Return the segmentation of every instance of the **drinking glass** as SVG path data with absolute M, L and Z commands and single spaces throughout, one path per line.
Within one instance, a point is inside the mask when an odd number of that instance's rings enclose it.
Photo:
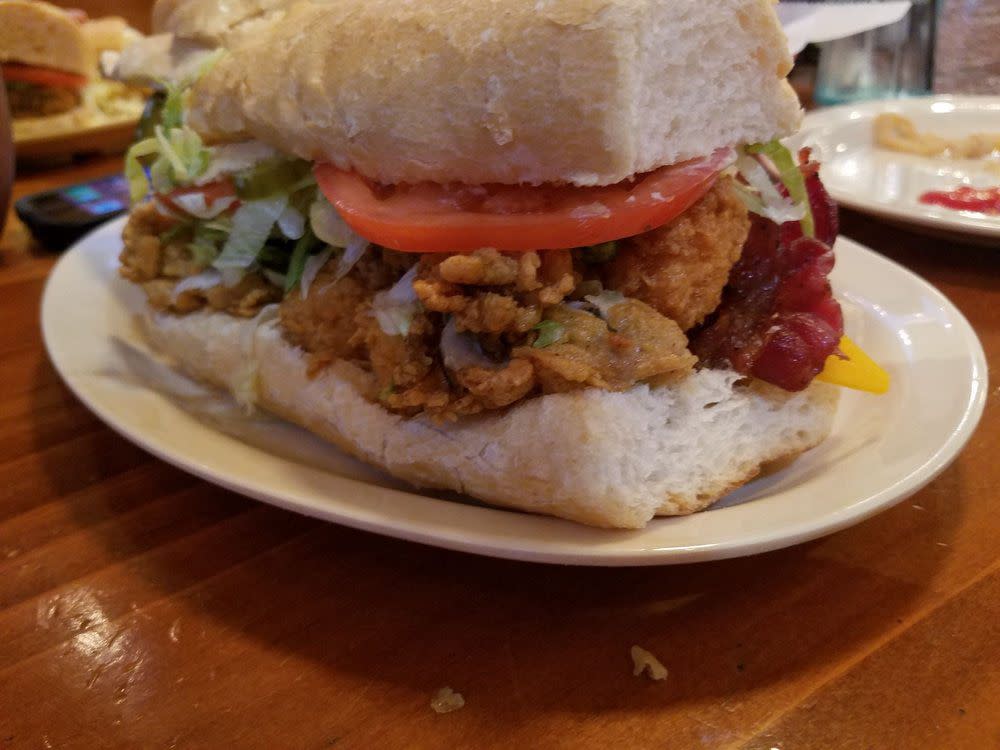
M 862 100 L 926 95 L 932 91 L 934 60 L 934 41 L 936 26 L 936 0 L 915 0 L 908 14 L 896 23 L 848 37 L 821 44 L 814 99 L 818 104 L 827 105 Z

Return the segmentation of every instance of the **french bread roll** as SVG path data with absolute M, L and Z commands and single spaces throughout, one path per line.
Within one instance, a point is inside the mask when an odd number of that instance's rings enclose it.
M 771 0 L 424 0 L 338 0 L 334 2 L 298 2 L 242 36 L 194 89 L 189 124 L 212 141 L 257 138 L 306 159 L 328 161 L 384 183 L 416 182 L 612 184 L 655 167 L 709 154 L 716 148 L 768 140 L 792 133 L 800 120 L 800 105 L 784 78 L 792 63 Z M 162 11 L 165 25 L 185 29 L 179 14 L 202 6 L 197 2 Z
M 214 46 L 223 46 L 236 34 L 245 27 L 254 28 L 259 24 L 271 21 L 297 0 L 232 0 L 226 3 L 215 0 L 157 0 L 152 10 L 152 26 L 154 33 L 170 33 L 178 38 Z
M 9 62 L 46 67 L 86 76 L 90 75 L 91 56 L 79 24 L 60 8 L 45 2 L 21 0 L 0 0 L 0 62 Z
M 190 375 L 244 397 L 251 382 L 257 405 L 304 427 L 355 456 L 417 486 L 458 491 L 493 504 L 611 528 L 640 528 L 656 515 L 681 515 L 704 509 L 728 491 L 748 481 L 769 461 L 797 455 L 822 441 L 830 430 L 838 396 L 837 387 L 815 382 L 804 392 L 790 393 L 758 382 L 748 386 L 733 371 L 699 370 L 676 385 L 652 388 L 643 384 L 623 393 L 589 389 L 528 399 L 503 412 L 441 424 L 422 418 L 405 419 L 364 398 L 370 376 L 355 365 L 340 360 L 310 379 L 304 354 L 285 341 L 276 322 L 261 323 L 220 313 L 200 312 L 182 316 L 149 312 L 143 320 L 150 343 Z

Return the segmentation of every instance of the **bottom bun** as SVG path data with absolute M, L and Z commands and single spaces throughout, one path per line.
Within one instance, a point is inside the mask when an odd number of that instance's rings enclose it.
M 818 444 L 830 433 L 839 389 L 817 382 L 801 393 L 791 393 L 757 382 L 748 384 L 732 371 L 698 370 L 678 384 L 660 387 L 638 386 L 622 393 L 588 389 L 527 399 L 502 412 L 442 424 L 421 417 L 406 419 L 365 398 L 371 375 L 343 360 L 309 378 L 304 353 L 284 340 L 276 321 L 245 320 L 221 313 L 197 313 L 181 316 L 149 312 L 144 323 L 151 343 L 190 375 L 246 398 L 252 386 L 253 401 L 264 409 L 304 427 L 355 456 L 415 485 L 461 492 L 490 503 L 604 527 L 640 528 L 656 515 L 682 515 L 704 509 L 727 492 L 752 479 L 766 462 L 792 457 Z

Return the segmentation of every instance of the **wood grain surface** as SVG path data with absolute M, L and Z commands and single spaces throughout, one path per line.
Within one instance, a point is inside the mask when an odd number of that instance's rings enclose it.
M 173 469 L 114 435 L 70 395 L 46 359 L 39 328 L 39 296 L 56 257 L 34 243 L 13 217 L 0 239 L 0 748 L 720 748 L 729 749 L 1000 748 L 1000 334 L 1000 250 L 962 246 L 845 213 L 842 232 L 908 266 L 938 286 L 967 316 L 984 342 L 992 379 L 984 420 L 961 457 L 924 491 L 862 524 L 815 542 L 749 559 L 658 569 L 573 569 L 492 560 L 404 543 L 303 518 L 232 494 Z M 14 196 L 115 172 L 121 161 L 103 158 L 18 176 Z M 663 683 L 632 676 L 629 649 L 635 643 L 655 653 L 670 671 Z M 442 716 L 430 710 L 431 695 L 445 685 L 464 694 L 465 708 Z

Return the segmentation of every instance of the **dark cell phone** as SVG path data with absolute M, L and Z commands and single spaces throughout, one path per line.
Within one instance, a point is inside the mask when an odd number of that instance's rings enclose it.
M 40 243 L 51 250 L 62 250 L 86 232 L 107 220 L 126 212 L 129 206 L 129 190 L 127 180 L 121 175 L 112 175 L 89 182 L 37 193 L 18 200 L 15 204 L 16 213 Z

